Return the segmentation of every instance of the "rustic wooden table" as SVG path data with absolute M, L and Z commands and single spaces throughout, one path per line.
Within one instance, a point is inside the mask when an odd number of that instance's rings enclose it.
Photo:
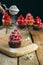
M 30 31 L 33 42 L 38 44 L 39 47 L 37 51 L 36 52 L 40 65 L 43 65 L 43 31 L 37 31 L 31 30 L 33 31 Z
M 29 33 L 27 30 L 26 28 L 24 32 L 24 30 L 20 30 L 19 28 L 19 30 L 21 33 L 23 38 L 22 42 L 22 46 L 19 48 L 13 49 L 9 48 L 8 44 L 8 40 L 9 34 L 6 35 L 5 32 L 5 29 L 3 29 L 2 31 L 1 29 L 0 36 L 0 51 L 12 57 L 17 57 L 17 65 L 19 65 L 19 57 L 32 52 L 36 50 L 37 49 L 37 45 L 33 44 L 32 43 Z M 11 29 L 13 30 L 15 28 Z M 4 32 L 4 33 L 2 32 L 3 30 Z M 9 32 L 8 33 L 12 32 L 11 31 Z M 34 55 L 34 54 L 33 53 L 33 55 Z M 37 61 L 36 60 L 36 62 L 37 62 Z

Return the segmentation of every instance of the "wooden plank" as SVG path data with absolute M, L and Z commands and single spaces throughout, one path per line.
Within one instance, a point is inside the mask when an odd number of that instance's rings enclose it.
M 25 55 L 19 58 L 19 62 L 20 60 L 19 65 L 39 65 L 37 61 L 37 60 L 36 56 L 34 52 L 33 52 L 30 54 L 32 57 L 31 61 L 30 59 L 26 59 L 26 56 Z M 17 65 L 17 58 L 12 58 L 8 56 L 7 56 L 4 54 L 0 53 L 0 65 Z
M 32 31 L 30 32 L 32 36 L 34 42 L 38 44 L 39 47 L 37 51 L 36 51 L 38 59 L 40 63 L 40 65 L 43 65 L 43 32 L 41 31 Z

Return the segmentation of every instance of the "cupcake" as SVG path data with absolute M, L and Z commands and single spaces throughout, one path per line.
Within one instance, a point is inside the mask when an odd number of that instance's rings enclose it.
M 20 28 L 25 28 L 27 24 L 25 19 L 24 19 L 23 15 L 20 15 L 17 20 L 16 25 Z
M 11 48 L 17 48 L 21 47 L 21 43 L 22 37 L 18 30 L 15 29 L 11 34 L 9 37 L 9 42 L 8 43 Z
M 32 15 L 30 14 L 32 13 L 28 13 L 26 16 L 27 26 L 32 26 L 34 23 L 34 19 Z
M 43 24 L 41 18 L 38 16 L 37 16 L 34 24 L 33 27 L 34 30 L 41 30 L 43 28 Z
M 10 21 L 12 21 L 10 15 L 7 13 L 5 13 L 2 18 L 2 22 L 4 26 L 8 26 L 11 25 L 12 22 Z

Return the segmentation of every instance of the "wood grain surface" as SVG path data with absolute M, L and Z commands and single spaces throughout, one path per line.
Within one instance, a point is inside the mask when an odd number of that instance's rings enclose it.
M 37 51 L 36 50 L 37 55 L 40 65 L 43 65 L 43 31 L 32 31 L 29 33 L 31 33 L 34 43 L 37 43 L 39 47 Z

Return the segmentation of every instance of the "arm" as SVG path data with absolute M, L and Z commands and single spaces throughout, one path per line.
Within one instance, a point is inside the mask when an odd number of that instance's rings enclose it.
M 3 15 L 5 12 L 6 12 L 0 4 L 0 13 L 1 11 Z

